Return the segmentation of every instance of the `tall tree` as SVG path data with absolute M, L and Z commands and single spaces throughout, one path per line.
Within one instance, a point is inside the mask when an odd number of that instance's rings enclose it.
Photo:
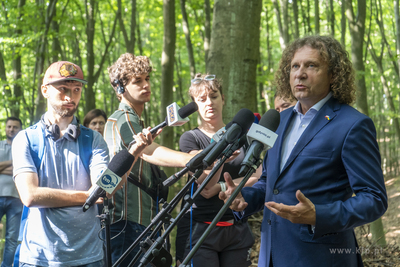
M 190 34 L 189 22 L 187 16 L 186 7 L 185 2 L 186 4 L 186 0 L 180 0 L 181 11 L 182 17 L 182 28 L 185 35 L 186 46 L 187 48 L 189 60 L 190 70 L 191 77 L 194 78 L 195 74 L 196 74 L 196 70 L 193 52 L 192 44 Z
M 21 86 L 20 80 L 22 76 L 21 57 L 21 47 L 19 43 L 14 47 L 13 56 L 13 74 L 14 84 L 13 101 L 9 104 L 11 104 L 11 115 L 19 118 L 20 112 L 20 107 L 19 105 L 20 101 L 23 97 L 23 92 Z M 17 19 L 18 23 L 17 22 L 17 27 L 15 31 L 16 36 L 20 36 L 22 33 L 20 22 L 23 16 L 23 11 L 22 11 L 26 1 L 24 0 L 18 0 L 18 11 L 19 11 Z
M 340 23 L 341 29 L 341 43 L 344 47 L 346 44 L 345 40 L 346 32 L 346 0 L 345 0 L 341 2 L 341 25 Z
M 205 58 L 205 62 L 207 62 L 210 45 L 211 35 L 211 13 L 210 0 L 205 0 L 204 2 L 205 20 L 204 29 L 205 27 L 204 34 L 204 45 Z
M 275 10 L 278 27 L 280 35 L 280 39 L 281 49 L 284 50 L 289 42 L 289 37 L 288 16 L 288 0 L 280 0 L 280 4 L 277 0 L 272 0 L 273 5 Z
M 126 51 L 133 54 L 135 53 L 135 44 L 136 38 L 135 34 L 136 26 L 136 0 L 131 0 L 131 14 L 130 19 L 129 36 L 128 34 L 124 23 L 122 10 L 122 5 L 121 0 L 118 0 L 117 5 L 118 9 L 117 11 L 117 15 L 119 23 L 120 28 L 123 34 L 124 42 L 125 40 Z
M 363 54 L 365 28 L 366 8 L 366 0 L 359 0 L 357 7 L 357 17 L 355 14 L 351 0 L 346 0 L 346 14 L 349 24 L 350 33 L 351 37 L 351 53 L 352 61 L 356 71 L 356 85 L 358 89 L 358 96 L 356 102 L 359 111 L 369 116 L 367 97 L 367 93 L 365 81 L 365 70 Z
M 320 32 L 320 21 L 319 0 L 314 0 L 314 18 L 315 30 L 315 34 L 319 34 Z
M 248 108 L 255 111 L 257 107 L 257 98 L 256 69 L 259 56 L 260 29 L 261 0 L 253 1 L 238 1 L 216 0 L 214 5 L 213 20 L 210 50 L 207 65 L 207 71 L 222 79 L 224 96 L 225 96 L 224 121 L 230 121 L 240 108 Z
M 46 108 L 46 104 L 44 100 L 43 96 L 41 92 L 41 83 L 42 81 L 41 76 L 44 72 L 44 65 L 46 57 L 46 53 L 48 42 L 48 34 L 55 11 L 57 2 L 57 0 L 50 0 L 44 15 L 39 13 L 38 17 L 44 17 L 44 28 L 40 37 L 37 48 L 35 69 L 34 80 L 34 85 L 36 82 L 37 88 L 37 94 L 35 102 L 36 110 L 35 114 L 31 114 L 31 122 L 39 120 L 41 115 L 45 112 Z M 44 8 L 45 5 L 42 1 L 39 6 Z
M 162 69 L 161 100 L 161 121 L 165 119 L 167 115 L 166 108 L 169 104 L 173 102 L 174 69 L 174 64 L 176 41 L 175 9 L 175 0 L 163 0 L 163 10 L 164 30 L 163 47 L 161 67 Z M 173 129 L 172 127 L 168 127 L 163 130 L 163 134 L 161 136 L 161 141 L 162 145 L 172 148 L 174 143 Z
M 104 45 L 104 52 L 102 53 L 100 63 L 95 64 L 96 55 L 98 55 L 98 51 L 94 48 L 95 40 L 95 29 L 96 15 L 101 16 L 98 7 L 99 3 L 95 0 L 85 0 L 86 15 L 87 23 L 86 31 L 87 37 L 86 51 L 87 53 L 87 69 L 88 69 L 86 77 L 88 83 L 85 90 L 85 114 L 92 109 L 96 108 L 95 100 L 95 96 L 94 92 L 93 87 L 95 83 L 98 79 L 103 66 L 107 57 L 108 51 L 113 39 L 118 18 L 118 15 L 115 15 L 115 17 L 112 28 L 110 33 L 108 42 Z M 95 70 L 95 66 L 99 66 L 97 70 Z

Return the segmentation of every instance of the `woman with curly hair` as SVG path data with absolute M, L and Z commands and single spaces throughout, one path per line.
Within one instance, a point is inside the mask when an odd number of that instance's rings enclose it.
M 276 132 L 278 136 L 274 146 L 268 151 L 263 164 L 263 173 L 258 182 L 251 188 L 243 188 L 231 209 L 244 212 L 236 215 L 240 217 L 247 216 L 264 209 L 264 216 L 261 228 L 261 243 L 258 266 L 263 267 L 282 267 L 287 266 L 310 267 L 346 267 L 363 266 L 360 250 L 357 244 L 353 228 L 374 221 L 384 214 L 387 208 L 387 198 L 375 128 L 372 120 L 349 105 L 354 101 L 355 91 L 354 72 L 347 53 L 338 41 L 328 36 L 308 36 L 295 41 L 285 49 L 276 78 L 278 89 L 284 97 L 293 94 L 298 101 L 293 109 L 288 109 L 281 112 L 280 124 Z M 227 176 L 227 191 L 219 196 L 225 200 L 235 187 Z

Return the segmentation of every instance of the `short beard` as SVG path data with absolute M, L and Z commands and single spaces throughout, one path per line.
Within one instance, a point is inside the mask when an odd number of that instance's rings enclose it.
M 60 106 L 53 102 L 54 101 L 49 100 L 50 102 L 50 104 L 55 112 L 56 112 L 56 114 L 63 118 L 68 117 L 72 117 L 76 111 L 77 108 L 75 108 L 69 111 L 70 110 L 65 110 Z

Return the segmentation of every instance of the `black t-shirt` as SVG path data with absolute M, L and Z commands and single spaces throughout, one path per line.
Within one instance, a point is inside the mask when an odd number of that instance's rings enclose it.
M 207 221 L 212 221 L 216 215 L 222 207 L 224 203 L 223 201 L 219 199 L 218 194 L 208 199 L 207 199 L 200 195 L 196 198 L 195 203 L 196 208 L 193 208 L 193 216 L 194 220 L 202 222 Z M 201 131 L 197 128 L 193 129 L 193 130 L 185 132 L 181 137 L 179 141 L 180 150 L 184 152 L 189 152 L 193 150 L 201 150 L 207 147 L 211 143 L 211 138 L 206 135 Z M 244 158 L 245 154 L 245 149 L 242 147 L 240 150 L 241 152 L 234 160 L 224 164 L 222 173 L 219 181 L 224 181 L 223 173 L 227 172 L 231 174 L 232 179 L 239 178 L 238 172 L 239 172 L 241 165 L 240 165 Z M 234 218 L 231 208 L 230 210 L 229 208 L 220 220 L 221 221 L 227 221 Z M 197 188 L 195 183 L 194 192 Z

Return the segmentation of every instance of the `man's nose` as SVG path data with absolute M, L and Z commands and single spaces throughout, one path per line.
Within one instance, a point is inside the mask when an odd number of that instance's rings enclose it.
M 299 79 L 303 79 L 307 77 L 306 72 L 304 66 L 300 66 L 296 73 L 296 78 Z

